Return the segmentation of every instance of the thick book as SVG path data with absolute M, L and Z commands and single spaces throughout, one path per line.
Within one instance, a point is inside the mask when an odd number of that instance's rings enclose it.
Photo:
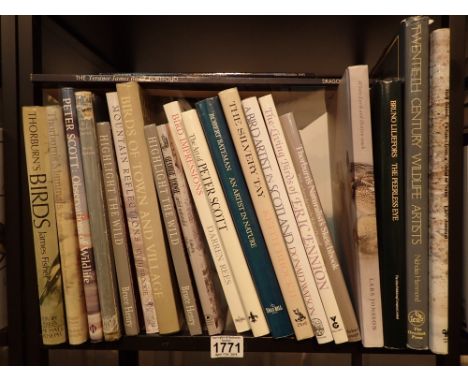
M 47 111 L 45 107 L 23 107 L 22 112 L 24 140 L 32 224 L 31 225 L 33 233 L 41 322 L 43 345 L 55 345 L 66 342 L 66 333 L 62 286 L 62 281 L 56 223 L 54 199 L 49 157 L 48 130 Z
M 2 116 L 1 112 L 2 104 L 2 98 L 0 94 L 0 330 L 6 327 L 8 322 L 7 315 L 7 268 L 7 260 L 5 242 L 5 202 L 4 175 L 5 171 L 4 160 L 4 143 L 3 136 L 4 130 L 2 126 Z
M 448 314 L 449 294 L 448 274 L 449 266 L 449 146 L 449 132 L 450 120 L 449 116 L 450 102 L 450 28 L 441 28 L 433 31 L 430 36 L 429 121 L 429 346 L 432 352 L 438 354 L 448 354 L 448 332 L 449 318 Z
M 379 80 L 375 82 L 372 88 L 372 125 L 375 178 L 377 225 L 382 303 L 382 309 L 384 329 L 384 346 L 391 348 L 405 348 L 407 336 L 406 293 L 406 255 L 405 202 L 404 163 L 403 90 L 403 81 L 396 79 Z
M 227 303 L 230 312 L 237 332 L 240 333 L 250 330 L 250 326 L 233 273 L 232 268 L 227 256 L 227 249 L 223 242 L 214 216 L 211 212 L 211 204 L 217 200 L 210 200 L 207 192 L 205 192 L 205 185 L 208 186 L 210 180 L 206 175 L 202 178 L 199 168 L 203 169 L 204 160 L 199 154 L 192 151 L 188 135 L 185 130 L 184 122 L 182 116 L 182 108 L 179 101 L 174 101 L 163 106 L 168 120 L 170 136 L 175 144 L 176 149 L 181 159 L 185 174 L 206 238 L 221 284 Z
M 281 292 L 255 212 L 232 140 L 224 116 L 218 96 L 216 96 L 197 102 L 196 106 L 209 147 L 236 227 L 244 254 L 250 270 L 273 337 L 284 337 L 292 334 L 292 329 Z
M 87 318 L 80 259 L 80 253 L 71 183 L 70 170 L 68 164 L 68 159 L 62 108 L 58 106 L 47 106 L 48 132 L 49 153 L 54 195 L 55 208 L 60 254 L 67 327 L 69 344 L 74 345 L 84 343 L 88 338 L 88 322 Z
M 115 341 L 121 337 L 121 326 L 118 305 L 119 305 L 116 276 L 113 255 L 111 247 L 104 200 L 104 194 L 94 114 L 92 93 L 88 91 L 75 92 L 76 106 L 81 144 L 81 151 L 85 188 L 89 211 L 89 219 L 94 250 L 95 260 L 104 337 L 105 341 Z
M 166 234 L 177 280 L 179 292 L 181 297 L 186 323 L 191 335 L 198 335 L 202 334 L 202 325 L 199 314 L 198 302 L 194 288 L 183 241 L 181 230 L 177 216 L 167 175 L 159 141 L 156 124 L 145 125 L 144 130 L 152 167 L 154 181 L 161 207 Z
M 222 333 L 225 324 L 226 310 L 226 304 L 222 295 L 221 287 L 203 232 L 195 207 L 191 198 L 189 188 L 179 156 L 169 135 L 167 124 L 157 125 L 157 132 L 170 186 L 180 223 L 185 244 L 188 252 L 194 278 L 207 330 L 209 335 L 216 335 Z
M 259 140 L 254 141 L 249 130 L 249 124 L 254 126 L 256 122 L 253 118 L 246 119 L 242 103 L 237 88 L 230 88 L 219 93 L 220 100 L 243 173 L 268 250 L 281 291 L 286 304 L 286 308 L 296 339 L 301 340 L 313 337 L 313 331 L 307 311 L 289 254 L 272 201 L 256 149 L 256 143 L 261 144 Z
M 159 330 L 161 334 L 168 334 L 177 332 L 181 330 L 181 321 L 176 302 L 176 298 L 169 266 L 168 249 L 165 242 L 158 198 L 154 185 L 150 159 L 144 134 L 144 125 L 150 123 L 143 93 L 138 83 L 132 82 L 117 84 L 117 89 L 127 143 L 131 173 L 134 183 L 137 208 L 141 224 L 146 255 L 150 272 L 152 290 L 156 308 Z
M 348 280 L 354 295 L 354 301 L 358 311 L 363 347 L 383 347 L 383 330 L 380 285 L 379 258 L 376 221 L 373 154 L 370 109 L 368 69 L 366 65 L 347 67 L 338 89 L 336 130 L 332 147 L 333 198 L 340 248 L 346 268 Z
M 131 252 L 133 256 L 139 293 L 146 333 L 151 334 L 159 332 L 148 263 L 144 246 L 140 219 L 137 210 L 134 184 L 130 167 L 127 144 L 117 92 L 106 93 L 106 95 L 115 151 L 119 171 L 121 186 L 121 190 L 125 208 L 127 223 L 131 244 Z
M 428 260 L 429 256 L 428 239 L 428 150 L 429 130 L 428 126 L 429 98 L 429 18 L 424 16 L 409 17 L 401 22 L 401 26 L 399 47 L 400 69 L 403 74 L 405 84 L 404 97 L 405 164 L 406 194 L 406 230 L 407 282 L 407 305 L 408 323 L 407 346 L 414 349 L 427 349 L 429 344 L 429 322 Z
M 210 210 L 215 220 L 217 227 L 226 250 L 227 257 L 232 269 L 234 280 L 238 288 L 243 306 L 254 337 L 266 335 L 270 332 L 256 289 L 241 246 L 239 237 L 237 232 L 214 163 L 196 110 L 192 109 L 183 112 L 182 116 L 186 133 L 189 140 L 192 151 L 197 159 L 198 167 L 206 195 L 210 201 Z
M 111 128 L 109 122 L 98 122 L 96 126 L 99 151 L 105 195 L 105 202 L 116 271 L 120 301 L 122 320 L 126 336 L 131 336 L 139 334 L 140 328 L 137 311 L 136 300 L 133 285 L 132 271 L 129 256 L 129 248 L 127 240 L 127 233 L 122 204 L 118 177 L 116 160 L 114 156 L 114 147 L 112 140 Z
M 287 113 L 280 117 L 282 131 L 279 135 L 284 135 L 283 140 L 287 146 L 291 162 L 294 168 L 297 183 L 294 188 L 300 188 L 300 193 L 296 190 L 297 196 L 295 198 L 303 208 L 295 208 L 300 214 L 296 213 L 296 219 L 306 222 L 310 220 L 308 231 L 304 233 L 311 236 L 309 246 L 311 250 L 308 254 L 310 263 L 329 321 L 335 343 L 341 343 L 349 341 L 348 332 L 352 334 L 352 341 L 359 337 L 359 328 L 341 270 L 340 265 L 335 253 L 328 229 L 323 227 L 326 223 L 311 171 L 310 170 L 296 123 L 293 113 Z M 348 320 L 351 329 L 346 328 L 345 316 Z M 290 184 L 296 183 L 292 177 Z M 307 228 L 306 223 L 301 226 Z
M 67 143 L 68 163 L 70 170 L 75 213 L 80 251 L 81 273 L 82 273 L 86 307 L 88 322 L 88 330 L 91 341 L 95 342 L 102 341 L 103 335 L 102 322 L 95 264 L 93 245 L 89 220 L 89 214 L 85 188 L 81 150 L 81 145 L 76 106 L 75 97 L 73 88 L 61 88 L 61 99 Z

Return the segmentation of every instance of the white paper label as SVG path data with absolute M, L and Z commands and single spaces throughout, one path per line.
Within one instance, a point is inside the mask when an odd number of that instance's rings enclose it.
M 244 354 L 244 344 L 242 336 L 211 336 L 210 344 L 211 354 L 211 358 L 243 358 Z

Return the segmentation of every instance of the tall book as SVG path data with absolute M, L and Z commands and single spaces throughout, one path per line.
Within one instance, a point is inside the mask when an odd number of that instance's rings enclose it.
M 110 234 L 106 218 L 105 202 L 100 162 L 93 105 L 93 94 L 88 91 L 75 92 L 76 106 L 81 144 L 81 150 L 86 197 L 90 214 L 89 217 L 95 257 L 96 271 L 98 282 L 98 289 L 102 319 L 104 339 L 108 341 L 118 340 L 121 336 L 121 326 L 118 305 L 119 305 L 116 276 L 113 255 L 110 240 Z
M 250 270 L 273 337 L 284 337 L 292 334 L 292 328 L 268 252 L 253 206 L 234 146 L 224 116 L 218 97 L 213 97 L 197 102 L 196 106 L 209 147 L 236 227 L 244 254 Z
M 326 222 L 312 175 L 308 163 L 296 123 L 293 113 L 288 113 L 280 117 L 282 131 L 278 135 L 283 135 L 288 149 L 284 151 L 289 153 L 290 159 L 294 168 L 297 185 L 294 187 L 294 178 L 289 179 L 292 187 L 301 189 L 299 194 L 294 198 L 297 202 L 297 206 L 302 205 L 304 222 L 310 219 L 309 233 L 305 229 L 307 224 L 303 224 L 305 235 L 315 236 L 310 239 L 309 262 L 313 270 L 315 280 L 324 305 L 335 342 L 340 343 L 349 341 L 348 332 L 353 335 L 352 340 L 359 337 L 359 329 L 349 295 L 333 245 L 328 228 L 323 228 Z M 347 330 L 345 316 L 350 324 L 350 329 Z M 299 223 L 300 216 L 296 211 L 296 218 Z M 301 208 L 294 208 L 300 212 Z M 343 295 L 340 299 L 339 295 Z
M 4 178 L 4 156 L 3 154 L 4 150 L 3 145 L 4 143 L 3 138 L 2 115 L 2 100 L 0 94 L 0 330 L 6 327 L 8 322 L 7 317 L 7 278 L 6 274 L 7 260 L 5 244 L 5 201 Z
M 168 250 L 165 242 L 158 199 L 154 185 L 149 154 L 147 149 L 144 133 L 144 125 L 150 123 L 143 95 L 139 84 L 135 82 L 117 83 L 117 90 L 123 121 L 129 156 L 130 167 L 134 184 L 137 208 L 140 219 L 143 235 L 143 241 L 150 271 L 151 283 L 156 309 L 159 328 L 161 334 L 168 334 L 180 331 L 181 327 L 181 322 L 176 303 L 176 297 L 173 287 L 172 277 L 169 267 Z
M 80 250 L 80 258 L 88 323 L 88 330 L 91 341 L 95 342 L 103 340 L 103 333 L 95 263 L 93 245 L 89 220 L 89 214 L 84 181 L 83 166 L 81 152 L 81 145 L 75 97 L 73 88 L 61 88 L 61 101 L 64 118 L 65 132 L 67 143 L 68 163 L 70 170 L 74 205 L 78 236 L 78 242 Z
M 205 322 L 209 335 L 216 335 L 222 333 L 225 323 L 225 311 L 226 305 L 221 293 L 221 288 L 210 254 L 193 202 L 190 196 L 190 192 L 181 162 L 173 143 L 169 136 L 167 124 L 157 125 L 157 132 L 170 186 L 180 223 L 185 244 L 188 252 L 194 278 Z
M 429 79 L 429 17 L 417 16 L 404 19 L 401 24 L 400 40 L 400 68 L 404 74 L 405 88 L 404 95 L 405 105 L 404 110 L 406 194 L 406 225 L 407 287 L 407 305 L 408 323 L 407 346 L 414 349 L 427 349 L 429 344 L 428 303 L 428 172 L 428 146 L 429 132 L 428 123 Z
M 382 302 L 385 347 L 393 348 L 406 348 L 407 335 L 406 294 L 406 263 L 405 198 L 404 167 L 403 93 L 403 82 L 398 79 L 389 79 L 376 81 L 372 88 L 372 125 L 376 199 L 377 226 Z
M 430 34 L 430 59 L 429 146 L 429 345 L 432 352 L 438 354 L 448 354 L 448 327 L 449 323 L 448 310 L 448 298 L 449 288 L 448 284 L 449 252 L 449 147 L 450 71 L 450 28 L 436 29 Z
M 182 163 L 184 171 L 205 235 L 222 287 L 237 333 L 248 331 L 250 327 L 249 323 L 233 273 L 232 268 L 227 256 L 227 249 L 221 238 L 214 215 L 211 212 L 211 205 L 215 204 L 216 200 L 212 197 L 212 193 L 205 192 L 205 185 L 208 186 L 210 179 L 205 175 L 202 179 L 199 168 L 204 169 L 204 158 L 200 157 L 199 153 L 193 153 L 191 147 L 188 135 L 185 130 L 184 123 L 182 116 L 182 108 L 178 100 L 164 105 L 164 109 L 168 120 L 170 134 Z
M 96 126 L 104 189 L 107 214 L 118 284 L 122 317 L 125 333 L 128 336 L 137 335 L 140 330 L 135 295 L 133 285 L 132 271 L 129 256 L 126 228 L 122 204 L 118 177 L 116 160 L 114 156 L 114 147 L 112 140 L 111 128 L 109 122 L 98 122 Z
M 26 158 L 33 235 L 35 251 L 37 282 L 39 297 L 42 334 L 42 340 L 45 345 L 56 345 L 66 341 L 65 321 L 62 290 L 62 282 L 55 213 L 54 198 L 49 157 L 48 132 L 47 110 L 43 107 L 23 107 L 22 112 L 23 121 L 24 143 Z
M 255 337 L 265 335 L 270 331 L 249 269 L 240 242 L 217 172 L 196 110 L 192 109 L 182 113 L 183 120 L 186 133 L 189 140 L 192 151 L 197 159 L 198 167 L 207 197 L 210 199 L 210 209 L 225 247 L 227 255 L 240 295 L 252 332 Z
M 219 93 L 220 100 L 244 176 L 266 244 L 281 291 L 286 304 L 286 308 L 295 335 L 298 340 L 314 337 L 313 331 L 307 311 L 289 254 L 272 201 L 255 146 L 257 142 L 261 145 L 261 141 L 254 141 L 251 135 L 239 94 L 236 88 L 230 88 Z M 253 125 L 255 121 L 250 118 L 249 122 Z
M 122 195 L 124 203 L 128 228 L 131 244 L 131 252 L 133 255 L 140 298 L 145 326 L 145 330 L 147 334 L 153 334 L 159 332 L 148 263 L 144 246 L 140 219 L 137 211 L 135 190 L 129 160 L 129 156 L 127 144 L 117 92 L 106 93 L 107 101 L 115 151 L 120 177 Z
M 333 191 L 334 195 L 333 201 L 341 247 L 347 267 L 347 276 L 353 290 L 359 318 L 363 347 L 384 347 L 380 285 L 379 260 L 376 220 L 373 158 L 369 92 L 368 70 L 366 65 L 347 67 L 338 89 L 337 117 L 332 156 Z
M 149 124 L 144 127 L 145 134 L 153 172 L 154 181 L 161 206 L 166 235 L 168 242 L 173 262 L 181 298 L 186 322 L 191 335 L 198 335 L 202 334 L 202 325 L 199 314 L 198 304 L 186 255 L 181 230 L 177 216 L 168 179 L 159 141 L 156 124 Z
M 68 164 L 68 160 L 62 109 L 58 106 L 47 106 L 48 132 L 49 153 L 54 196 L 61 265 L 68 337 L 69 343 L 73 345 L 84 343 L 88 338 L 88 325 L 83 285 L 83 279 L 81 274 L 80 253 L 76 223 L 76 219 L 71 184 L 70 170 Z
M 309 319 L 318 343 L 325 343 L 333 341 L 327 319 L 308 260 L 306 251 L 302 241 L 300 233 L 284 182 L 264 120 L 256 96 L 241 101 L 243 106 L 251 135 L 254 140 L 257 153 L 266 181 L 277 219 L 280 225 L 282 235 L 290 257 L 307 311 L 303 312 L 296 312 L 296 319 L 301 319 L 300 314 Z

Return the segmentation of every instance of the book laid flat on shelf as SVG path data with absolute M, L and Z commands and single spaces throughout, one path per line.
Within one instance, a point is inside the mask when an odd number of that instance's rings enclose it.
M 158 199 L 154 185 L 150 159 L 144 134 L 144 125 L 149 122 L 144 98 L 139 83 L 132 82 L 117 84 L 117 89 L 129 154 L 130 167 L 135 186 L 136 201 L 143 234 L 143 241 L 148 261 L 151 279 L 154 300 L 156 305 L 157 317 L 160 333 L 167 334 L 178 332 L 181 328 L 181 318 L 176 305 L 176 296 L 174 291 L 172 278 L 169 267 L 168 250 L 166 246 L 161 219 Z
M 196 106 L 208 144 L 234 220 L 244 253 L 262 304 L 273 338 L 284 337 L 292 334 L 292 328 L 268 252 L 249 194 L 235 150 L 218 97 L 213 97 L 197 102 Z
M 258 140 L 254 141 L 255 137 L 251 136 L 241 100 L 236 87 L 219 92 L 219 96 L 231 135 L 244 176 L 257 216 L 281 290 L 296 339 L 300 340 L 313 337 L 313 331 L 304 301 L 295 274 L 276 214 L 255 146 L 262 143 Z M 248 123 L 255 124 L 250 118 Z
M 233 273 L 231 265 L 227 257 L 227 249 L 223 242 L 214 216 L 211 212 L 210 204 L 212 203 L 208 198 L 208 194 L 204 190 L 204 183 L 209 184 L 209 177 L 205 175 L 203 181 L 198 168 L 200 162 L 201 166 L 204 160 L 194 153 L 191 148 L 182 117 L 182 108 L 178 100 L 164 105 L 164 110 L 168 120 L 170 136 L 175 146 L 182 163 L 184 171 L 206 238 L 231 315 L 237 332 L 240 333 L 250 330 L 250 326 Z M 217 201 L 213 198 L 213 203 Z
M 117 92 L 106 93 L 107 101 L 116 157 L 120 176 L 121 190 L 124 203 L 131 246 L 138 285 L 140 301 L 142 309 L 145 326 L 145 330 L 147 334 L 153 334 L 159 332 L 148 263 L 145 252 L 140 220 L 137 210 L 135 200 L 135 192 L 132 175 L 128 158 L 128 151 Z
M 62 277 L 60 269 L 60 261 L 57 234 L 53 188 L 51 174 L 49 156 L 47 111 L 45 107 L 22 107 L 24 139 L 28 177 L 29 193 L 36 265 L 42 333 L 42 340 L 45 345 L 56 345 L 66 341 L 65 320 L 62 289 Z
M 158 137 L 156 124 L 149 124 L 144 127 L 147 144 L 152 166 L 154 181 L 161 206 L 162 214 L 166 230 L 165 230 L 168 243 L 173 262 L 186 321 L 189 331 L 191 335 L 198 335 L 202 334 L 202 323 L 200 319 L 198 303 L 195 292 L 186 255 L 180 227 L 175 208 Z
M 373 135 L 377 222 L 379 257 L 385 346 L 391 348 L 405 348 L 407 336 L 406 293 L 406 253 L 405 206 L 403 112 L 403 81 L 397 79 L 379 80 L 372 86 L 372 131 Z
M 338 244 L 346 267 L 348 280 L 354 295 L 359 318 L 363 347 L 384 347 L 380 285 L 378 244 L 377 237 L 372 139 L 370 115 L 369 86 L 368 70 L 366 65 L 347 67 L 338 89 L 336 130 L 331 155 L 333 159 L 332 168 L 334 200 L 333 201 L 339 239 Z

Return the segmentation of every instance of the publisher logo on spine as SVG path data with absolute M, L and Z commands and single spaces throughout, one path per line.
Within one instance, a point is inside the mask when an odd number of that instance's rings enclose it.
M 312 319 L 312 324 L 313 330 L 317 337 L 323 336 L 325 332 L 324 327 L 321 320 L 316 318 L 314 319 Z
M 410 311 L 408 315 L 408 322 L 413 325 L 417 327 L 421 327 L 425 322 L 425 316 L 423 312 L 419 310 L 412 310 L 414 311 Z

